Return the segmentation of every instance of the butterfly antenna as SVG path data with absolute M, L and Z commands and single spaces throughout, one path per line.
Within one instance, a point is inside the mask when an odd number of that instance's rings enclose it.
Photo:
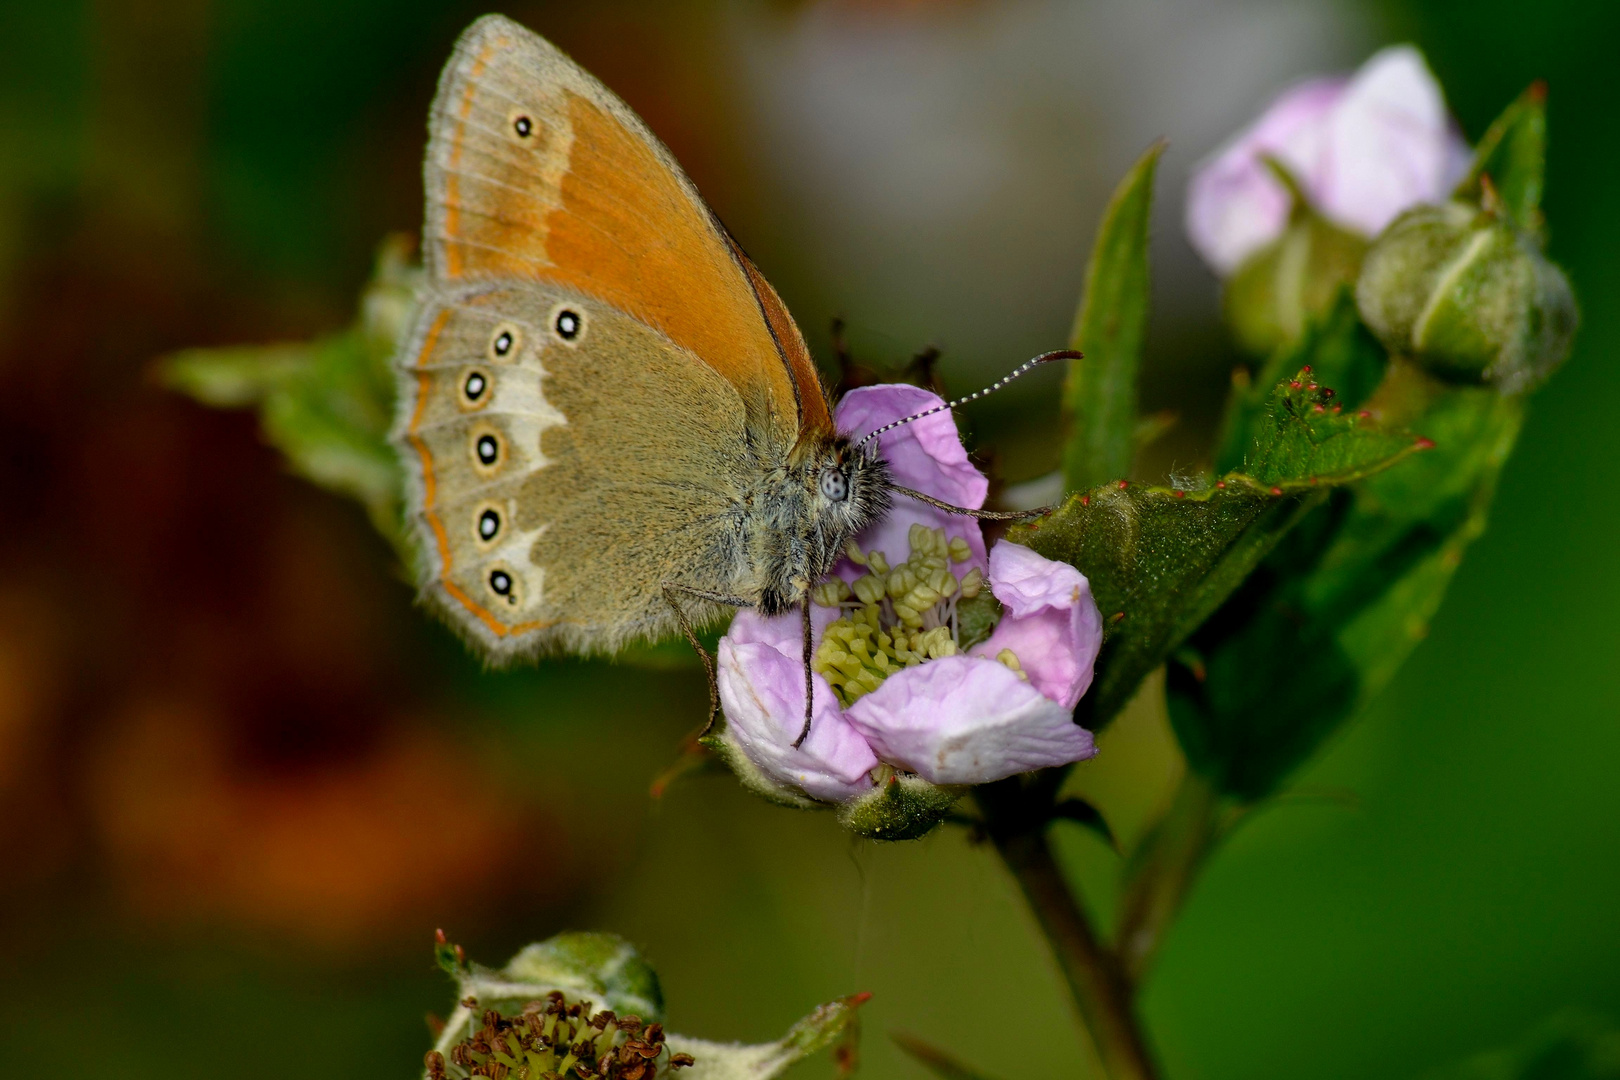
M 1040 365 L 1063 359 L 1082 359 L 1082 353 L 1074 350 L 1059 350 L 1041 354 L 1027 361 L 995 383 L 971 394 L 919 412 L 880 427 L 865 436 L 855 443 L 855 449 L 859 450 L 874 439 L 888 431 L 940 412 L 951 410 L 994 393 Z

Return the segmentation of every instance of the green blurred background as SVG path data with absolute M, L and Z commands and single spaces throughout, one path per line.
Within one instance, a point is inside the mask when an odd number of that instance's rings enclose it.
M 0 1073 L 182 1078 L 412 1076 L 428 1041 L 423 1016 L 451 1005 L 429 953 L 436 925 L 489 963 L 564 927 L 614 929 L 640 943 L 662 974 L 676 1030 L 719 1039 L 771 1039 L 817 1001 L 866 989 L 866 1074 L 920 1078 L 885 1033 L 912 1031 L 1006 1078 L 1093 1075 L 1033 926 L 992 856 L 952 829 L 897 847 L 851 841 L 830 817 L 768 808 L 724 777 L 696 777 L 651 803 L 647 787 L 702 714 L 700 674 L 573 662 L 490 675 L 417 610 L 361 510 L 289 477 L 247 414 L 209 412 L 156 386 L 153 359 L 178 347 L 307 338 L 345 325 L 381 236 L 418 227 L 423 120 L 439 65 L 478 6 L 410 0 L 3 0 L 0 9 L 0 979 Z M 1171 136 L 1155 232 L 1156 303 L 1143 405 L 1180 410 L 1182 422 L 1143 474 L 1200 464 L 1233 355 L 1216 320 L 1216 285 L 1182 240 L 1178 217 L 1187 168 L 1296 77 L 1353 66 L 1379 44 L 1410 39 L 1423 47 L 1471 137 L 1534 77 L 1551 83 L 1550 244 L 1583 298 L 1586 322 L 1570 365 L 1539 395 L 1486 536 L 1472 551 L 1429 638 L 1380 703 L 1217 855 L 1146 992 L 1146 1010 L 1171 1077 L 1411 1077 L 1505 1042 L 1566 1009 L 1620 1017 L 1620 572 L 1614 467 L 1620 456 L 1617 282 L 1620 6 L 1576 0 L 1303 4 L 1264 0 L 1044 3 L 1030 0 L 609 1 L 530 3 L 505 9 L 573 54 L 645 115 L 775 282 L 824 356 L 830 316 L 845 315 L 860 358 L 888 365 L 937 342 L 947 383 L 960 391 L 1065 338 L 1095 218 L 1112 182 L 1154 136 Z M 1128 836 L 1178 767 L 1150 716 L 1120 723 L 1081 780 Z M 1053 372 L 968 413 L 978 446 L 1012 482 L 1055 466 Z M 1105 915 L 1114 857 L 1088 838 L 1065 835 L 1063 851 Z M 825 1057 L 794 1075 L 830 1075 Z

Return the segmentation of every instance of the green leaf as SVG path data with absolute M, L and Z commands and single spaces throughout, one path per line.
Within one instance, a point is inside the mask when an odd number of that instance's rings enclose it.
M 1169 667 L 1167 682 L 1172 721 L 1192 767 L 1211 778 L 1222 792 L 1250 802 L 1269 794 L 1341 724 L 1384 687 L 1425 633 L 1467 545 L 1482 532 L 1501 466 L 1511 451 L 1522 417 L 1522 401 L 1487 388 L 1446 385 L 1403 362 L 1394 367 L 1368 408 L 1401 419 L 1435 445 L 1426 454 L 1331 497 L 1282 542 L 1238 593 L 1193 635 Z
M 1067 490 L 1086 490 L 1102 482 L 1129 475 L 1135 444 L 1138 373 L 1146 332 L 1149 303 L 1148 245 L 1154 178 L 1165 145 L 1162 141 L 1149 148 L 1117 186 L 1101 222 L 1086 275 L 1083 298 L 1072 334 L 1071 346 L 1085 354 L 1083 359 L 1071 361 L 1062 399 L 1069 428 L 1063 458 Z
M 1129 700 L 1142 680 L 1224 602 L 1290 528 L 1333 487 L 1378 473 L 1421 447 L 1410 434 L 1382 430 L 1363 417 L 1336 409 L 1329 390 L 1302 373 L 1274 388 L 1245 457 L 1248 472 L 1232 472 L 1198 491 L 1111 484 L 1074 497 L 1050 516 L 1013 529 L 1009 537 L 1050 558 L 1070 562 L 1088 577 L 1108 634 L 1092 686 L 1076 715 L 1088 727 L 1099 731 Z
M 966 1065 L 948 1053 L 912 1035 L 902 1032 L 891 1032 L 890 1037 L 904 1052 L 942 1080 L 989 1080 L 988 1076 Z
M 1483 178 L 1487 177 L 1503 213 L 1511 224 L 1522 230 L 1539 236 L 1544 229 L 1540 207 L 1544 187 L 1547 138 L 1546 119 L 1546 85 L 1538 81 L 1533 84 L 1496 119 L 1479 142 L 1471 167 L 1454 194 L 1458 197 L 1480 205 L 1488 201 Z
M 294 471 L 318 485 L 361 502 L 374 524 L 406 559 L 407 548 L 402 527 L 402 474 L 387 435 L 393 419 L 395 384 L 390 366 L 398 338 L 407 328 L 419 271 L 408 259 L 408 242 L 395 236 L 382 245 L 373 278 L 363 294 L 358 318 L 349 328 L 310 343 L 186 350 L 163 359 L 160 369 L 165 384 L 208 405 L 224 408 L 258 408 L 265 437 L 286 456 Z

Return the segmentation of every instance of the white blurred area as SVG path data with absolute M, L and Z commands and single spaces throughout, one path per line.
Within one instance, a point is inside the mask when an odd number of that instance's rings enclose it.
M 946 350 L 942 369 L 958 392 L 992 379 L 1033 353 L 1065 345 L 1097 219 L 1114 184 L 1140 153 L 1159 136 L 1171 142 L 1160 173 L 1154 240 L 1155 304 L 1144 389 L 1145 407 L 1183 406 L 1178 389 L 1223 386 L 1231 360 L 1218 325 L 1217 285 L 1183 238 L 1181 216 L 1189 168 L 1261 109 L 1275 93 L 1303 76 L 1354 67 L 1372 47 L 1371 32 L 1347 5 L 1270 0 L 939 0 L 825 1 L 782 8 L 736 3 L 728 20 L 743 86 L 745 137 L 757 185 L 775 205 L 751 241 L 820 352 L 825 346 L 827 317 L 842 314 L 861 358 L 894 364 L 930 342 Z M 989 426 L 1053 409 L 1059 374 L 1042 371 L 975 414 Z M 1024 469 L 1008 464 L 1009 478 L 1051 465 L 1036 450 Z M 1183 427 L 1183 440 L 1199 433 L 1196 403 Z

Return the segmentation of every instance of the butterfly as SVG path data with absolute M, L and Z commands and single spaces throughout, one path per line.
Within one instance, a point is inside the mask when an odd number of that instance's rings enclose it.
M 852 537 L 885 514 L 896 494 L 972 514 L 895 485 L 881 456 L 839 431 L 804 338 L 778 295 L 705 203 L 668 151 L 625 104 L 546 40 L 501 15 L 475 21 L 458 40 L 431 107 L 425 166 L 424 278 L 417 318 L 399 357 L 400 411 L 394 436 L 407 472 L 408 516 L 421 553 L 421 595 L 478 650 L 496 664 L 547 652 L 608 653 L 631 641 L 682 631 L 710 670 L 711 721 L 715 705 L 712 664 L 693 629 L 742 606 L 770 615 L 802 610 L 808 680 L 811 587 L 830 572 Z

